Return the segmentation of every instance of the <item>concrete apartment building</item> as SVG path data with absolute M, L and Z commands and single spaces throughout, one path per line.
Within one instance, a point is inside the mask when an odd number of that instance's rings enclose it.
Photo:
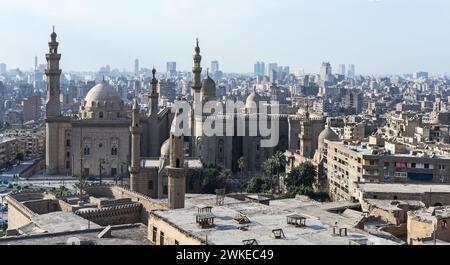
M 358 192 L 357 183 L 365 182 L 370 183 L 397 183 L 420 184 L 446 184 L 450 183 L 450 156 L 441 156 L 418 151 L 409 151 L 405 146 L 391 143 L 380 143 L 375 137 L 371 137 L 369 142 L 356 145 L 350 145 L 340 142 L 325 141 L 327 150 L 327 159 L 324 166 L 328 181 L 330 195 L 333 200 L 358 200 Z
M 17 140 L 17 139 L 12 138 L 8 138 L 2 137 L 4 138 L 0 138 L 0 168 L 1 168 L 15 161 L 18 151 L 19 144 Z

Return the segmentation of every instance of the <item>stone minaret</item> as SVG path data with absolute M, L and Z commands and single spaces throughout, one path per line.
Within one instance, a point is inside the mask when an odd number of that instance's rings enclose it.
M 203 132 L 202 127 L 202 116 L 200 113 L 202 108 L 201 91 L 202 84 L 201 83 L 201 74 L 202 70 L 201 65 L 201 59 L 199 43 L 198 38 L 195 49 L 194 60 L 194 66 L 192 71 L 194 76 L 192 84 L 193 95 L 194 99 L 193 104 L 193 109 L 194 113 L 191 115 L 192 119 L 191 121 L 193 125 L 192 128 L 193 129 L 192 134 L 193 137 L 192 142 L 192 157 L 199 157 L 198 143 L 197 138 L 202 136 Z
M 175 116 L 172 126 L 169 140 L 170 146 L 170 165 L 167 169 L 168 177 L 168 203 L 170 209 L 175 209 L 184 208 L 185 204 L 185 194 L 186 190 L 185 183 L 186 170 L 184 167 L 184 135 L 176 136 L 175 132 L 176 122 L 177 116 Z M 178 111 L 177 113 L 174 115 L 178 115 Z
M 53 31 L 51 35 L 51 42 L 49 42 L 49 52 L 46 56 L 47 64 L 47 68 L 45 71 L 47 78 L 47 84 L 46 95 L 47 93 L 46 102 L 46 117 L 48 118 L 61 117 L 60 94 L 60 82 L 61 70 L 59 67 L 59 62 L 61 58 L 61 54 L 58 54 L 58 46 L 59 44 L 56 40 L 57 35 L 53 27 Z
M 55 32 L 53 26 L 53 31 L 51 35 L 51 42 L 49 42 L 49 52 L 46 56 L 47 64 L 47 68 L 45 72 L 47 78 L 46 91 L 46 117 L 45 121 L 46 127 L 46 170 L 47 174 L 51 175 L 59 173 L 60 166 L 59 147 L 59 129 L 61 121 L 60 89 L 60 76 L 62 71 L 59 67 L 59 62 L 61 58 L 61 54 L 58 54 L 58 46 L 59 44 L 56 40 L 57 35 Z
M 150 96 L 150 106 L 149 110 L 150 110 L 149 116 L 156 116 L 158 112 L 158 106 L 159 94 L 157 91 L 158 80 L 157 80 L 155 76 L 156 72 L 156 69 L 154 68 L 153 67 L 152 72 L 153 77 L 151 83 L 152 90 Z
M 132 123 L 130 127 L 131 137 L 131 164 L 129 169 L 130 175 L 130 189 L 137 192 L 141 192 L 141 189 L 146 188 L 141 186 L 139 182 L 140 178 L 139 176 L 140 170 L 140 138 L 141 134 L 140 119 L 140 108 L 136 98 L 133 103 L 132 112 Z

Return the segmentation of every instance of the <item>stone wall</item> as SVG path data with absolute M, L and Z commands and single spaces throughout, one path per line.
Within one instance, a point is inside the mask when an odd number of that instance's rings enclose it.
M 113 225 L 129 224 L 140 223 L 141 219 L 142 205 L 137 203 L 122 205 L 99 209 L 84 211 L 77 211 L 76 213 L 77 215 L 95 223 L 102 226 Z
M 175 225 L 164 219 L 160 217 L 152 212 L 148 223 L 148 239 L 152 242 L 157 245 L 201 245 L 205 243 L 203 240 L 193 235 L 188 233 Z M 163 234 L 163 242 L 161 242 L 162 236 Z
M 38 215 L 26 207 L 17 200 L 12 196 L 8 194 L 7 198 L 8 206 L 8 230 L 15 229 L 23 226 L 31 222 L 31 218 L 34 216 Z

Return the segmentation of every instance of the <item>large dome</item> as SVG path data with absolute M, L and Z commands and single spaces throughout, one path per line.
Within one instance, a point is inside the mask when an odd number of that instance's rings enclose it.
M 327 125 L 325 129 L 319 134 L 318 141 L 320 143 L 324 143 L 324 140 L 335 141 L 339 141 L 339 136 Z
M 202 86 L 201 91 L 203 98 L 208 100 L 212 100 L 216 98 L 216 85 L 213 79 L 208 76 L 202 82 Z
M 85 98 L 85 102 L 86 101 L 88 105 L 91 105 L 93 101 L 94 102 L 106 102 L 111 103 L 118 102 L 122 101 L 116 90 L 111 86 L 105 82 L 101 82 L 103 83 L 98 84 L 92 88 L 90 90 Z
M 259 108 L 259 104 L 262 98 L 261 97 L 256 91 L 253 91 L 247 98 L 245 107 L 248 109 L 255 108 L 253 107 Z M 254 105 L 255 104 L 257 105 Z

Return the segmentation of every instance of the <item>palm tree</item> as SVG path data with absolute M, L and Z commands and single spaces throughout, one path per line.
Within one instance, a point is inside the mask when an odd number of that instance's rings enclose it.
M 275 153 L 275 154 L 272 158 L 274 166 L 275 171 L 276 169 L 277 181 L 281 180 L 280 179 L 280 174 L 283 170 L 283 173 L 285 168 L 286 162 L 286 160 L 285 155 L 281 152 L 279 151 Z
M 241 172 L 241 177 L 239 183 L 239 188 L 242 194 L 243 188 L 244 178 L 244 171 L 247 166 L 247 159 L 245 157 L 241 156 L 238 160 L 238 165 L 239 169 Z
M 270 186 L 272 194 L 274 192 L 273 185 L 273 172 L 275 164 L 273 159 L 272 158 L 268 158 L 263 164 L 263 169 L 265 173 L 269 176 L 270 182 Z
M 78 191 L 79 193 L 79 197 L 80 201 L 83 201 L 85 191 L 89 184 L 88 183 L 83 177 L 80 177 L 78 181 L 78 182 L 75 183 L 74 186 Z

